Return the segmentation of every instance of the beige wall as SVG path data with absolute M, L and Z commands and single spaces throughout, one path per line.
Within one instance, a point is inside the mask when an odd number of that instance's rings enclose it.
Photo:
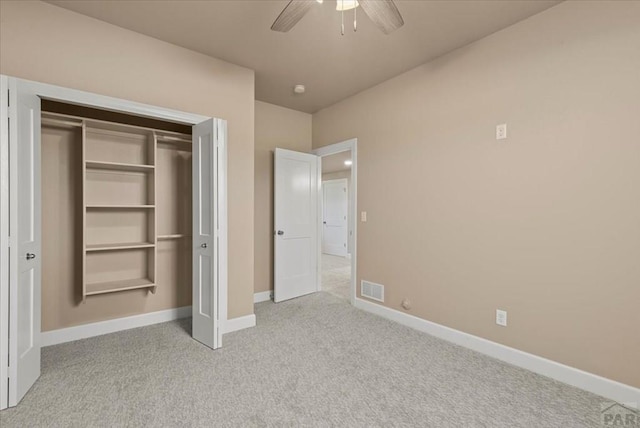
M 228 121 L 229 145 L 228 169 L 229 173 L 229 304 L 228 316 L 232 318 L 253 313 L 253 260 L 254 86 L 254 71 L 221 61 L 41 2 L 4 2 L 0 3 L 0 73 L 178 110 L 223 118 Z M 142 312 L 147 312 L 147 306 L 137 301 L 131 303 L 133 308 L 143 307 Z M 131 310 L 126 305 L 122 307 L 122 315 L 130 314 Z
M 254 224 L 255 236 L 254 256 L 255 260 L 254 275 L 255 293 L 273 290 L 273 152 L 276 147 L 309 153 L 311 149 L 312 115 L 281 107 L 256 100 L 255 107 L 255 192 L 254 196 L 255 212 Z
M 358 224 L 358 277 L 386 285 L 386 306 L 399 310 L 402 298 L 411 299 L 413 315 L 640 388 L 640 341 L 637 336 L 640 325 L 640 196 L 640 2 L 567 2 L 314 114 L 313 141 L 315 148 L 357 136 L 358 140 L 358 210 L 368 211 L 368 222 Z M 495 308 L 508 310 L 508 328 L 495 325 Z M 495 125 L 508 123 L 508 140 L 495 141 Z
M 351 175 L 351 171 L 349 170 L 343 170 L 345 171 L 340 171 L 328 173 L 323 173 L 322 176 L 322 180 L 324 181 L 337 179 L 346 178 L 349 182 Z

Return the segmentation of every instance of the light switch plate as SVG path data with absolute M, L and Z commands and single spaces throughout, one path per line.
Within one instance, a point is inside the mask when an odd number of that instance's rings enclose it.
M 496 312 L 496 324 L 500 325 L 501 326 L 507 326 L 507 311 L 497 309 Z
M 361 222 L 366 222 L 367 220 L 367 213 L 366 211 L 362 211 L 361 214 Z

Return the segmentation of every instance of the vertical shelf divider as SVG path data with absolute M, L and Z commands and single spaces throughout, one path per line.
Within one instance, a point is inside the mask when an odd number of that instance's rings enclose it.
M 86 231 L 87 225 L 87 211 L 86 207 L 87 203 L 86 190 L 87 186 L 86 181 L 87 181 L 86 168 L 86 123 L 83 119 L 82 123 L 81 136 L 81 159 L 82 163 L 81 168 L 82 180 L 81 184 L 82 188 L 82 302 L 86 304 L 87 288 L 87 265 L 86 261 L 87 253 L 87 235 Z
M 147 202 L 155 206 L 150 214 L 151 218 L 148 225 L 149 229 L 148 234 L 150 240 L 153 244 L 151 259 L 148 266 L 150 278 L 154 285 L 154 287 L 150 289 L 154 295 L 157 289 L 157 258 L 158 254 L 157 223 L 158 212 L 157 199 L 157 185 L 156 185 L 158 173 L 157 168 L 157 151 L 158 139 L 156 131 L 151 131 L 150 135 L 151 139 L 150 144 L 150 160 L 154 167 L 154 171 L 151 173 L 152 178 L 149 182 L 148 196 L 151 200 Z

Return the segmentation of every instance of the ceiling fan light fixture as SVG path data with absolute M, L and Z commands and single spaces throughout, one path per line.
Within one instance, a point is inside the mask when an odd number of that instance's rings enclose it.
M 336 0 L 336 10 L 339 11 L 345 11 L 357 8 L 359 4 L 357 0 Z
M 351 166 L 353 164 L 352 160 L 345 160 L 344 163 L 345 166 Z
M 360 7 L 373 23 L 376 26 L 385 34 L 389 34 L 404 25 L 404 21 L 393 0 L 336 0 L 336 10 L 341 12 L 341 25 L 342 29 L 341 33 L 344 34 L 344 10 L 354 10 L 354 31 L 356 31 L 357 25 L 357 8 Z M 318 0 L 314 1 L 310 0 L 290 0 L 271 26 L 272 31 L 285 32 L 290 31 L 315 5 L 321 2 Z

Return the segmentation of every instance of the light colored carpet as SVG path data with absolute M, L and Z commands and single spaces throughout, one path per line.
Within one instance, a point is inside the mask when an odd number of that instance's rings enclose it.
M 322 276 L 322 290 L 344 299 L 349 300 L 351 273 L 351 260 L 346 258 L 326 254 L 322 254 Z
M 256 305 L 258 327 L 225 335 L 223 349 L 212 351 L 189 338 L 189 320 L 161 324 L 44 348 L 42 376 L 18 407 L 0 412 L 0 427 L 136 427 L 311 426 L 332 427 L 598 427 L 601 398 L 355 309 L 343 300 L 322 292 L 278 304 L 267 302 Z

